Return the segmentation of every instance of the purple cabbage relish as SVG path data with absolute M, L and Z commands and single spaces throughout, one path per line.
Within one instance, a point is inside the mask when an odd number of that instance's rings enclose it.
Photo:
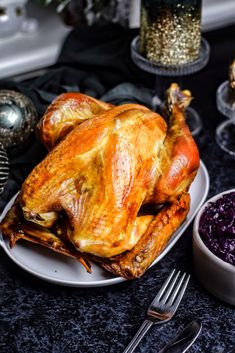
M 206 206 L 200 218 L 199 225 L 199 233 L 202 239 L 205 244 L 210 250 L 212 252 L 221 259 L 235 266 L 235 192 L 231 192 L 221 196 L 220 198 L 213 202 L 209 202 L 208 206 Z

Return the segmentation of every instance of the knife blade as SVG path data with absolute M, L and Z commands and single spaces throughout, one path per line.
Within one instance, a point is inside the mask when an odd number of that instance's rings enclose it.
M 158 352 L 161 353 L 183 353 L 187 351 L 192 345 L 197 338 L 200 333 L 202 327 L 202 323 L 198 320 L 192 320 L 173 340 L 173 341 L 166 345 L 163 349 Z

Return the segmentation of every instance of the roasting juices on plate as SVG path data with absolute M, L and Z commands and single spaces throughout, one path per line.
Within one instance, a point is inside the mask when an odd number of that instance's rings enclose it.
M 60 253 L 78 259 L 90 273 L 91 270 L 90 260 L 97 262 L 108 271 L 128 279 L 141 276 L 164 248 L 175 231 L 186 218 L 190 205 L 189 188 L 196 175 L 199 165 L 199 155 L 197 147 L 186 124 L 184 111 L 192 99 L 189 91 L 181 91 L 177 84 L 172 84 L 167 92 L 167 119 L 141 105 L 129 104 L 114 106 L 79 93 L 66 93 L 61 95 L 50 105 L 38 126 L 38 135 L 49 152 L 43 161 L 35 167 L 23 184 L 18 197 L 1 224 L 2 233 L 9 239 L 12 248 L 19 239 L 23 239 L 40 244 Z M 161 205 L 160 212 L 155 210 Z

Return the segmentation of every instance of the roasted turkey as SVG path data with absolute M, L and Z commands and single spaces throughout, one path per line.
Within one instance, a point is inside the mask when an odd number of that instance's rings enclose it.
M 38 135 L 49 151 L 44 160 L 34 168 L 25 181 L 13 206 L 1 224 L 2 233 L 10 239 L 10 245 L 14 246 L 17 240 L 22 238 L 43 245 L 63 254 L 77 258 L 91 272 L 89 259 L 98 262 L 109 271 L 129 279 L 141 276 L 163 249 L 175 231 L 185 219 L 189 210 L 190 200 L 188 190 L 197 172 L 199 165 L 199 155 L 197 147 L 185 122 L 184 110 L 191 100 L 190 91 L 181 91 L 176 84 L 172 84 L 167 93 L 166 119 L 142 105 L 132 104 L 113 106 L 79 93 L 62 94 L 52 103 L 38 125 Z

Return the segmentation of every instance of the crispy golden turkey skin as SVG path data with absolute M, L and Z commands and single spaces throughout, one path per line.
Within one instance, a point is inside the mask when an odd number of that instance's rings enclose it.
M 140 105 L 130 104 L 114 107 L 79 94 L 62 95 L 51 105 L 39 125 L 38 130 L 42 140 L 50 151 L 44 160 L 32 171 L 23 184 L 15 205 L 3 221 L 1 227 L 4 234 L 10 238 L 12 246 L 20 237 L 36 242 L 68 255 L 81 258 L 83 263 L 87 263 L 82 254 L 98 261 L 108 270 L 128 278 L 141 276 L 163 248 L 173 233 L 184 220 L 188 212 L 190 203 L 188 189 L 196 174 L 199 164 L 199 154 L 195 143 L 185 122 L 184 109 L 191 99 L 188 92 L 181 92 L 177 85 L 172 85 L 169 90 L 168 97 L 170 111 L 168 124 L 160 115 Z M 141 207 L 148 205 L 166 205 L 157 216 L 154 212 L 140 213 Z

